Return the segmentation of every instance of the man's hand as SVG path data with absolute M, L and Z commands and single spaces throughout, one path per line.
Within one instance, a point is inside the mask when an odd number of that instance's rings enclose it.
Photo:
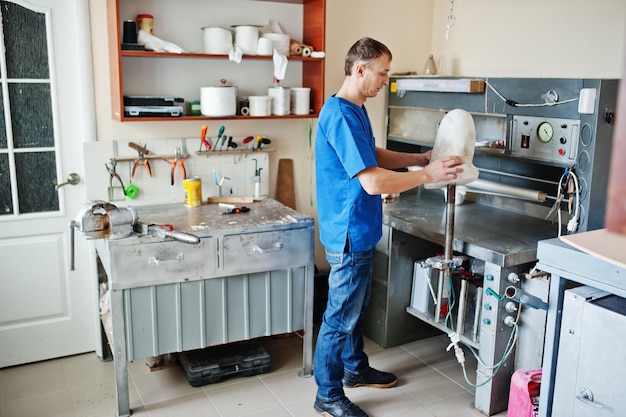
M 427 182 L 432 183 L 457 179 L 457 174 L 463 172 L 463 169 L 459 167 L 464 161 L 458 156 L 450 156 L 432 162 L 425 166 L 423 171 L 429 178 Z

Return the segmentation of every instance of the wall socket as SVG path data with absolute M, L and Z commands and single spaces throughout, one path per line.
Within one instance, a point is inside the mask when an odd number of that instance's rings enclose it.
M 578 110 L 579 114 L 593 114 L 595 109 L 596 89 L 594 88 L 584 88 L 580 90 L 579 103 Z

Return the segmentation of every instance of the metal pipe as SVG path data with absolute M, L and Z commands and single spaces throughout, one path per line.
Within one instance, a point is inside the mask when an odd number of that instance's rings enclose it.
M 476 292 L 476 302 L 474 316 L 474 323 L 472 335 L 472 341 L 477 343 L 478 339 L 478 332 L 480 319 L 480 315 L 482 304 L 482 295 L 483 293 L 481 288 L 479 287 Z
M 461 287 L 459 297 L 459 301 L 457 315 L 457 325 L 456 330 L 457 334 L 462 335 L 463 333 L 464 324 L 466 312 L 465 311 L 466 307 L 467 291 L 468 283 L 466 279 L 461 279 Z
M 447 187 L 446 220 L 445 235 L 445 240 L 444 255 L 446 261 L 451 261 L 453 256 L 454 225 L 455 205 L 456 184 L 448 184 Z M 447 268 L 447 274 L 449 277 L 449 268 Z
M 510 173 L 494 170 L 483 168 L 477 168 L 481 172 L 490 173 L 514 178 L 528 180 L 530 181 L 543 183 L 551 185 L 556 186 L 558 185 L 558 181 L 548 180 L 537 178 L 516 174 Z
M 452 261 L 453 255 L 453 242 L 454 216 L 455 202 L 456 184 L 447 184 L 446 212 L 445 238 L 444 255 L 444 261 L 448 264 Z M 441 270 L 439 275 L 438 286 L 437 304 L 435 312 L 435 322 L 440 322 L 444 288 L 447 284 L 446 281 L 450 278 L 451 274 L 450 268 L 447 264 L 446 267 Z
M 437 298 L 435 308 L 435 317 L 434 319 L 437 324 L 440 320 L 441 311 L 442 305 L 443 292 L 444 278 L 444 274 L 445 274 L 443 269 L 440 269 L 439 272 L 438 283 Z

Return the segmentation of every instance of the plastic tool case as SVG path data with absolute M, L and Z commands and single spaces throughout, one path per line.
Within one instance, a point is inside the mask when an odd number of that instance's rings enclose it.
M 124 105 L 127 106 L 182 106 L 184 103 L 184 98 L 177 97 L 163 96 L 124 96 Z
M 184 99 L 179 97 L 151 96 L 124 96 L 124 114 L 128 117 L 175 117 L 182 116 L 184 112 Z
M 236 343 L 205 348 L 205 349 L 182 352 L 179 356 L 179 363 L 190 384 L 195 387 L 220 382 L 223 378 L 233 376 L 251 376 L 269 372 L 271 368 L 271 359 L 267 351 L 260 345 L 249 343 Z

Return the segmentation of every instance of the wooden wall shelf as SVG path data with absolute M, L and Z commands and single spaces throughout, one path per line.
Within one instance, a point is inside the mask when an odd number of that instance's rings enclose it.
M 110 71 L 112 119 L 123 122 L 185 121 L 219 119 L 245 120 L 260 119 L 293 119 L 314 118 L 318 116 L 324 102 L 324 76 L 325 58 L 300 57 L 290 56 L 288 60 L 300 63 L 302 68 L 301 81 L 303 86 L 311 88 L 311 101 L 312 113 L 305 115 L 272 116 L 266 117 L 235 116 L 220 118 L 214 118 L 199 116 L 165 117 L 141 117 L 125 116 L 124 111 L 124 102 L 123 98 L 125 94 L 123 60 L 166 58 L 170 59 L 190 59 L 221 60 L 228 61 L 228 55 L 215 55 L 187 52 L 179 54 L 125 49 L 121 49 L 122 33 L 122 18 L 120 14 L 120 3 L 131 0 L 109 0 L 107 4 L 108 38 Z M 296 4 L 302 5 L 302 39 L 305 44 L 312 45 L 315 51 L 325 51 L 325 20 L 326 0 L 256 0 L 275 3 Z M 241 62 L 252 61 L 265 61 L 272 62 L 273 58 L 269 56 L 244 55 Z M 204 81 L 198 79 L 198 86 L 202 85 Z M 185 3 L 181 2 L 182 8 Z M 153 0 L 156 2 L 164 0 Z

